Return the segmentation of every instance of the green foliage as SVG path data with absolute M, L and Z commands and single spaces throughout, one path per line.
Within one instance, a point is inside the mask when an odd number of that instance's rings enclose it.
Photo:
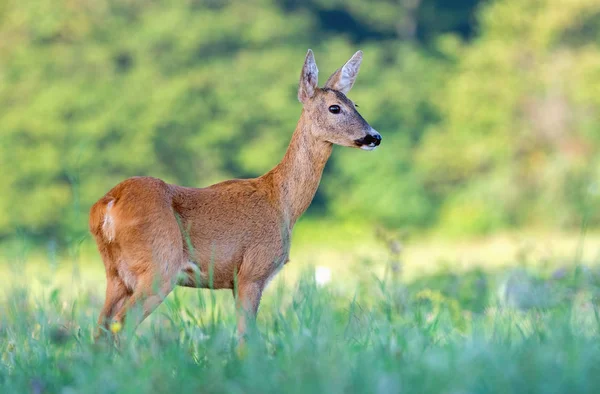
M 19 233 L 64 241 L 80 239 L 86 231 L 86 213 L 93 202 L 114 185 L 128 176 L 149 175 L 188 186 L 204 186 L 227 178 L 256 176 L 271 168 L 282 157 L 301 109 L 295 97 L 296 81 L 306 48 L 315 49 L 322 81 L 358 48 L 365 50 L 365 61 L 351 97 L 359 103 L 361 112 L 384 137 L 382 147 L 373 154 L 341 149 L 335 151 L 313 210 L 341 218 L 377 222 L 393 227 L 427 227 L 439 224 L 449 233 L 481 233 L 512 225 L 578 225 L 583 215 L 597 225 L 598 178 L 600 55 L 600 8 L 595 0 L 579 0 L 563 4 L 554 0 L 523 2 L 515 0 L 446 2 L 439 0 L 366 2 L 357 0 L 256 0 L 246 1 L 192 0 L 10 1 L 0 3 L 0 182 L 4 187 L 0 199 L 0 239 Z
M 596 224 L 600 218 L 597 211 L 588 209 L 600 201 L 596 189 L 598 177 L 598 137 L 600 133 L 599 101 L 591 96 L 600 88 L 600 48 L 597 44 L 600 36 L 600 3 L 592 0 L 573 1 L 563 8 L 563 3 L 551 0 L 521 1 L 506 0 L 496 2 L 483 9 L 480 16 L 482 33 L 473 43 L 460 49 L 457 71 L 449 80 L 440 105 L 442 121 L 426 134 L 425 141 L 420 147 L 418 166 L 428 185 L 435 187 L 442 201 L 441 226 L 454 229 L 459 218 L 466 218 L 466 231 L 478 233 L 504 225 L 540 224 L 575 226 L 585 217 Z
M 93 344 L 91 334 L 101 301 L 93 292 L 82 291 L 74 301 L 58 288 L 44 289 L 44 296 L 34 295 L 29 290 L 7 289 L 0 306 L 0 392 L 74 392 L 118 393 L 193 392 L 295 393 L 316 392 L 336 393 L 361 392 L 487 392 L 586 393 L 594 391 L 600 383 L 600 350 L 597 339 L 600 326 L 595 300 L 600 293 L 598 272 L 588 270 L 562 272 L 562 278 L 547 279 L 538 272 L 513 271 L 507 281 L 504 275 L 474 272 L 459 276 L 443 273 L 406 285 L 400 282 L 382 281 L 377 287 L 373 278 L 361 278 L 362 294 L 353 296 L 353 288 L 346 286 L 317 287 L 308 275 L 293 288 L 281 287 L 266 297 L 260 311 L 257 325 L 250 334 L 245 348 L 238 349 L 236 343 L 234 309 L 231 297 L 221 298 L 200 290 L 178 291 L 132 335 L 123 329 L 118 346 L 103 341 Z M 543 301 L 546 293 L 536 290 L 543 287 L 560 296 L 552 305 Z M 404 289 L 402 300 L 397 298 L 399 288 Z M 514 300 L 525 300 L 525 306 Z

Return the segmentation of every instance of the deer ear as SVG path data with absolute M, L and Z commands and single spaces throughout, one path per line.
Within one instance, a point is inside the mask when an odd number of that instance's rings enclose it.
M 314 57 L 312 50 L 309 49 L 306 55 L 305 61 L 302 70 L 300 78 L 298 93 L 298 98 L 301 103 L 306 103 L 309 98 L 313 97 L 318 85 L 318 69 Z
M 325 84 L 325 88 L 337 90 L 345 94 L 347 94 L 353 86 L 359 71 L 362 60 L 363 53 L 359 49 L 345 65 L 332 74 Z

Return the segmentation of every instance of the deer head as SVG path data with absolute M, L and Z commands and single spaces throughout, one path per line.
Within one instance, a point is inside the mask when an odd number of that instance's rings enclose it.
M 306 56 L 299 83 L 298 98 L 303 105 L 303 115 L 309 118 L 312 125 L 311 130 L 315 137 L 326 142 L 343 146 L 360 148 L 364 150 L 374 150 L 380 143 L 382 138 L 380 134 L 370 126 L 358 112 L 355 105 L 346 95 L 352 87 L 357 77 L 362 59 L 362 51 L 357 51 L 345 65 L 333 73 L 322 88 L 318 88 L 318 70 L 313 53 L 309 48 Z

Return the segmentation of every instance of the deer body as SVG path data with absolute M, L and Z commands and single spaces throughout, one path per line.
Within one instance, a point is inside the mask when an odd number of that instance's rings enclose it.
M 99 324 L 105 326 L 112 320 L 121 322 L 133 305 L 141 305 L 144 313 L 133 323 L 138 324 L 159 305 L 175 285 L 194 287 L 237 290 L 236 299 L 239 310 L 238 329 L 241 335 L 245 331 L 247 318 L 256 315 L 262 292 L 269 281 L 288 260 L 292 227 L 310 204 L 317 190 L 324 167 L 331 153 L 333 143 L 358 147 L 369 150 L 379 144 L 381 138 L 356 111 L 353 103 L 343 95 L 354 83 L 363 54 L 359 52 L 330 78 L 324 89 L 316 87 L 317 68 L 310 50 L 306 58 L 300 81 L 299 98 L 305 106 L 285 156 L 275 168 L 259 178 L 226 181 L 204 188 L 191 188 L 168 184 L 159 179 L 148 177 L 129 178 L 113 188 L 90 209 L 90 229 L 95 238 L 106 268 L 107 286 L 105 304 L 100 314 Z

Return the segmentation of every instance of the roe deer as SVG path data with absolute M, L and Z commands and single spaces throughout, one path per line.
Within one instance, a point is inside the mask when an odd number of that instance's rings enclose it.
M 248 319 L 255 318 L 263 290 L 269 281 L 288 260 L 292 227 L 314 198 L 325 165 L 331 153 L 333 144 L 372 150 L 380 144 L 381 136 L 358 114 L 354 103 L 345 96 L 355 82 L 362 59 L 362 51 L 356 52 L 350 60 L 330 77 L 322 89 L 317 86 L 318 71 L 312 51 L 308 50 L 300 78 L 298 98 L 303 105 L 302 113 L 282 161 L 266 174 L 257 178 L 230 180 L 204 188 L 194 188 L 172 185 L 151 177 L 134 177 L 121 182 L 91 207 L 89 224 L 105 266 L 107 283 L 105 302 L 97 323 L 106 329 L 111 322 L 121 323 L 132 306 L 140 304 L 142 313 L 133 320 L 134 328 L 151 313 L 177 285 L 190 287 L 233 290 L 238 312 L 238 334 L 243 337 Z

